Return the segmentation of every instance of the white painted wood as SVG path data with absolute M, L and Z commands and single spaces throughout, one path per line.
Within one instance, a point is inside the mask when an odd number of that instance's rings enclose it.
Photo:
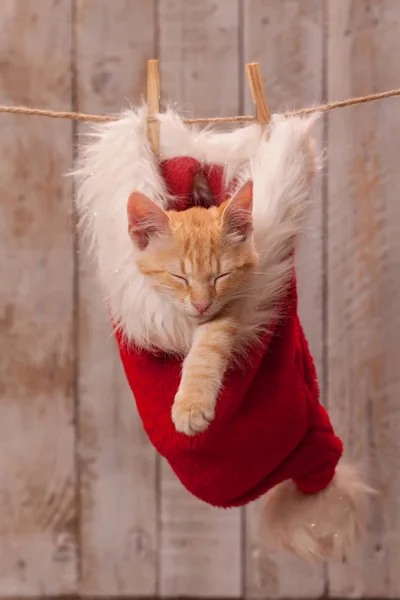
M 353 560 L 330 569 L 330 594 L 336 597 L 400 597 L 399 557 L 400 553 L 400 465 L 399 408 L 400 374 L 398 359 L 400 280 L 399 196 L 400 176 L 398 161 L 400 153 L 400 102 L 395 99 L 336 111 L 329 116 L 328 144 L 329 170 L 328 203 L 328 241 L 329 409 L 338 432 L 343 438 L 347 456 L 358 463 L 365 477 L 380 493 L 373 504 L 367 542 Z M 341 1 L 328 1 L 329 32 L 328 53 L 328 99 L 333 100 L 372 93 L 394 87 L 400 79 L 400 3 L 389 0 L 374 2 Z
M 238 30 L 239 8 L 239 0 L 159 0 L 159 37 L 158 42 L 161 65 L 161 76 L 162 97 L 164 102 L 177 103 L 178 108 L 187 112 L 187 116 L 194 115 L 201 117 L 230 116 L 238 114 L 239 80 L 238 64 L 239 42 Z
M 229 597 L 236 597 L 240 595 L 241 573 L 241 559 L 240 514 L 239 509 L 231 510 L 215 509 L 191 496 L 177 479 L 164 459 L 161 466 L 161 506 L 160 589 L 162 596 Z
M 249 0 L 244 2 L 244 62 L 260 61 L 261 65 L 269 106 L 273 113 L 323 102 L 323 4 L 318 0 Z M 294 557 L 281 554 L 270 555 L 263 546 L 259 532 L 260 514 L 263 503 L 261 499 L 246 509 L 246 578 L 245 593 L 248 598 L 280 598 L 296 597 L 311 598 L 320 597 L 324 591 L 324 576 L 322 567 L 308 565 Z M 296 256 L 299 296 L 299 311 L 321 382 L 323 375 L 323 308 L 322 289 L 323 283 L 322 260 L 322 183 L 320 179 L 315 190 L 315 204 L 306 227 L 306 234 L 300 241 Z M 255 114 L 254 106 L 247 86 L 245 86 L 245 114 Z M 322 123 L 319 136 L 322 142 Z
M 128 387 L 101 294 L 90 263 L 82 247 L 80 255 L 79 302 L 79 426 L 81 457 L 81 538 L 82 572 L 81 593 L 85 595 L 151 595 L 156 593 L 157 540 L 156 453 L 148 441 L 137 413 L 132 394 Z M 129 103 L 138 104 L 145 93 L 146 60 L 154 54 L 155 20 L 155 2 L 147 0 L 86 0 L 78 5 L 76 29 L 77 98 L 79 111 L 106 113 L 128 107 Z
M 162 99 L 168 98 L 196 116 L 236 115 L 239 109 L 238 53 L 238 2 L 234 0 L 215 2 L 207 0 L 161 0 L 159 4 L 159 47 Z M 164 596 L 218 596 L 231 597 L 240 595 L 242 582 L 241 558 L 241 510 L 225 511 L 213 508 L 195 499 L 181 485 L 164 461 L 161 468 L 161 527 L 160 550 L 160 593 Z
M 74 444 L 73 246 L 71 207 L 71 182 L 62 175 L 71 168 L 72 149 L 72 123 L 52 120 L 45 123 L 41 118 L 1 115 L 0 147 L 0 473 L 0 596 L 33 596 L 71 594 L 76 591 L 77 569 Z M 71 0 L 51 1 L 5 0 L 0 6 L 0 100 L 1 104 L 38 106 L 71 111 Z

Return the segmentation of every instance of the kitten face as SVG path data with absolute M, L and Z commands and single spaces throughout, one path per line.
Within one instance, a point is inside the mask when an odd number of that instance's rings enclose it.
M 247 288 L 250 276 L 258 260 L 252 239 L 251 202 L 252 187 L 250 183 L 244 186 L 235 197 L 221 206 L 207 209 L 197 207 L 181 212 L 169 211 L 165 212 L 145 197 L 136 193 L 132 194 L 128 204 L 129 231 L 133 241 L 140 250 L 137 265 L 140 271 L 150 279 L 152 285 L 166 300 L 200 322 L 212 318 L 233 301 L 239 301 L 248 292 Z

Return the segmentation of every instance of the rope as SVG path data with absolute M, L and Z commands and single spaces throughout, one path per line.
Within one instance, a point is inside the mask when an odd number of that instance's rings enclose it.
M 36 108 L 30 108 L 22 106 L 10 106 L 0 105 L 0 113 L 4 113 L 34 116 L 39 116 L 73 120 L 80 121 L 96 122 L 101 123 L 119 120 L 119 116 L 107 115 L 89 114 L 78 112 L 66 112 L 47 110 Z M 301 116 L 308 115 L 315 112 L 326 112 L 334 109 L 375 101 L 397 96 L 400 96 L 400 88 L 379 93 L 359 97 L 355 97 L 345 100 L 328 103 L 317 106 L 295 110 L 284 113 L 285 116 Z M 244 116 L 184 119 L 185 124 L 252 122 L 256 121 L 256 116 L 242 115 Z
M 75 112 L 64 112 L 25 107 L 21 106 L 6 106 L 0 105 L 0 113 L 7 113 L 23 115 L 48 117 L 81 121 L 102 122 L 106 122 L 118 120 L 118 117 L 107 115 L 98 115 Z

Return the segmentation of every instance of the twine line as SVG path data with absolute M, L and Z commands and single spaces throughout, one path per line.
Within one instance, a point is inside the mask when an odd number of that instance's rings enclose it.
M 0 105 L 0 113 L 14 114 L 32 116 L 38 116 L 72 120 L 102 123 L 119 120 L 119 116 L 81 113 L 82 112 L 55 111 L 36 108 L 30 108 L 23 106 L 12 106 Z M 315 112 L 326 112 L 335 109 L 384 99 L 397 96 L 400 96 L 400 88 L 378 93 L 359 97 L 355 97 L 345 100 L 332 102 L 312 107 L 300 109 L 283 113 L 285 117 L 310 115 Z M 257 120 L 255 116 L 245 115 L 240 116 L 228 117 L 201 118 L 184 119 L 185 124 L 224 123 L 247 122 L 254 122 Z

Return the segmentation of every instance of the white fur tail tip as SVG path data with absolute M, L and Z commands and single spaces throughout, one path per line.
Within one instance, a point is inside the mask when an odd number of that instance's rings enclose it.
M 351 553 L 362 539 L 367 527 L 368 496 L 376 492 L 363 483 L 355 469 L 341 464 L 337 469 L 334 478 L 327 488 L 316 494 L 302 494 L 292 481 L 285 481 L 267 493 L 265 507 L 263 513 L 263 536 L 269 547 L 289 551 L 311 562 L 323 560 L 339 560 Z

